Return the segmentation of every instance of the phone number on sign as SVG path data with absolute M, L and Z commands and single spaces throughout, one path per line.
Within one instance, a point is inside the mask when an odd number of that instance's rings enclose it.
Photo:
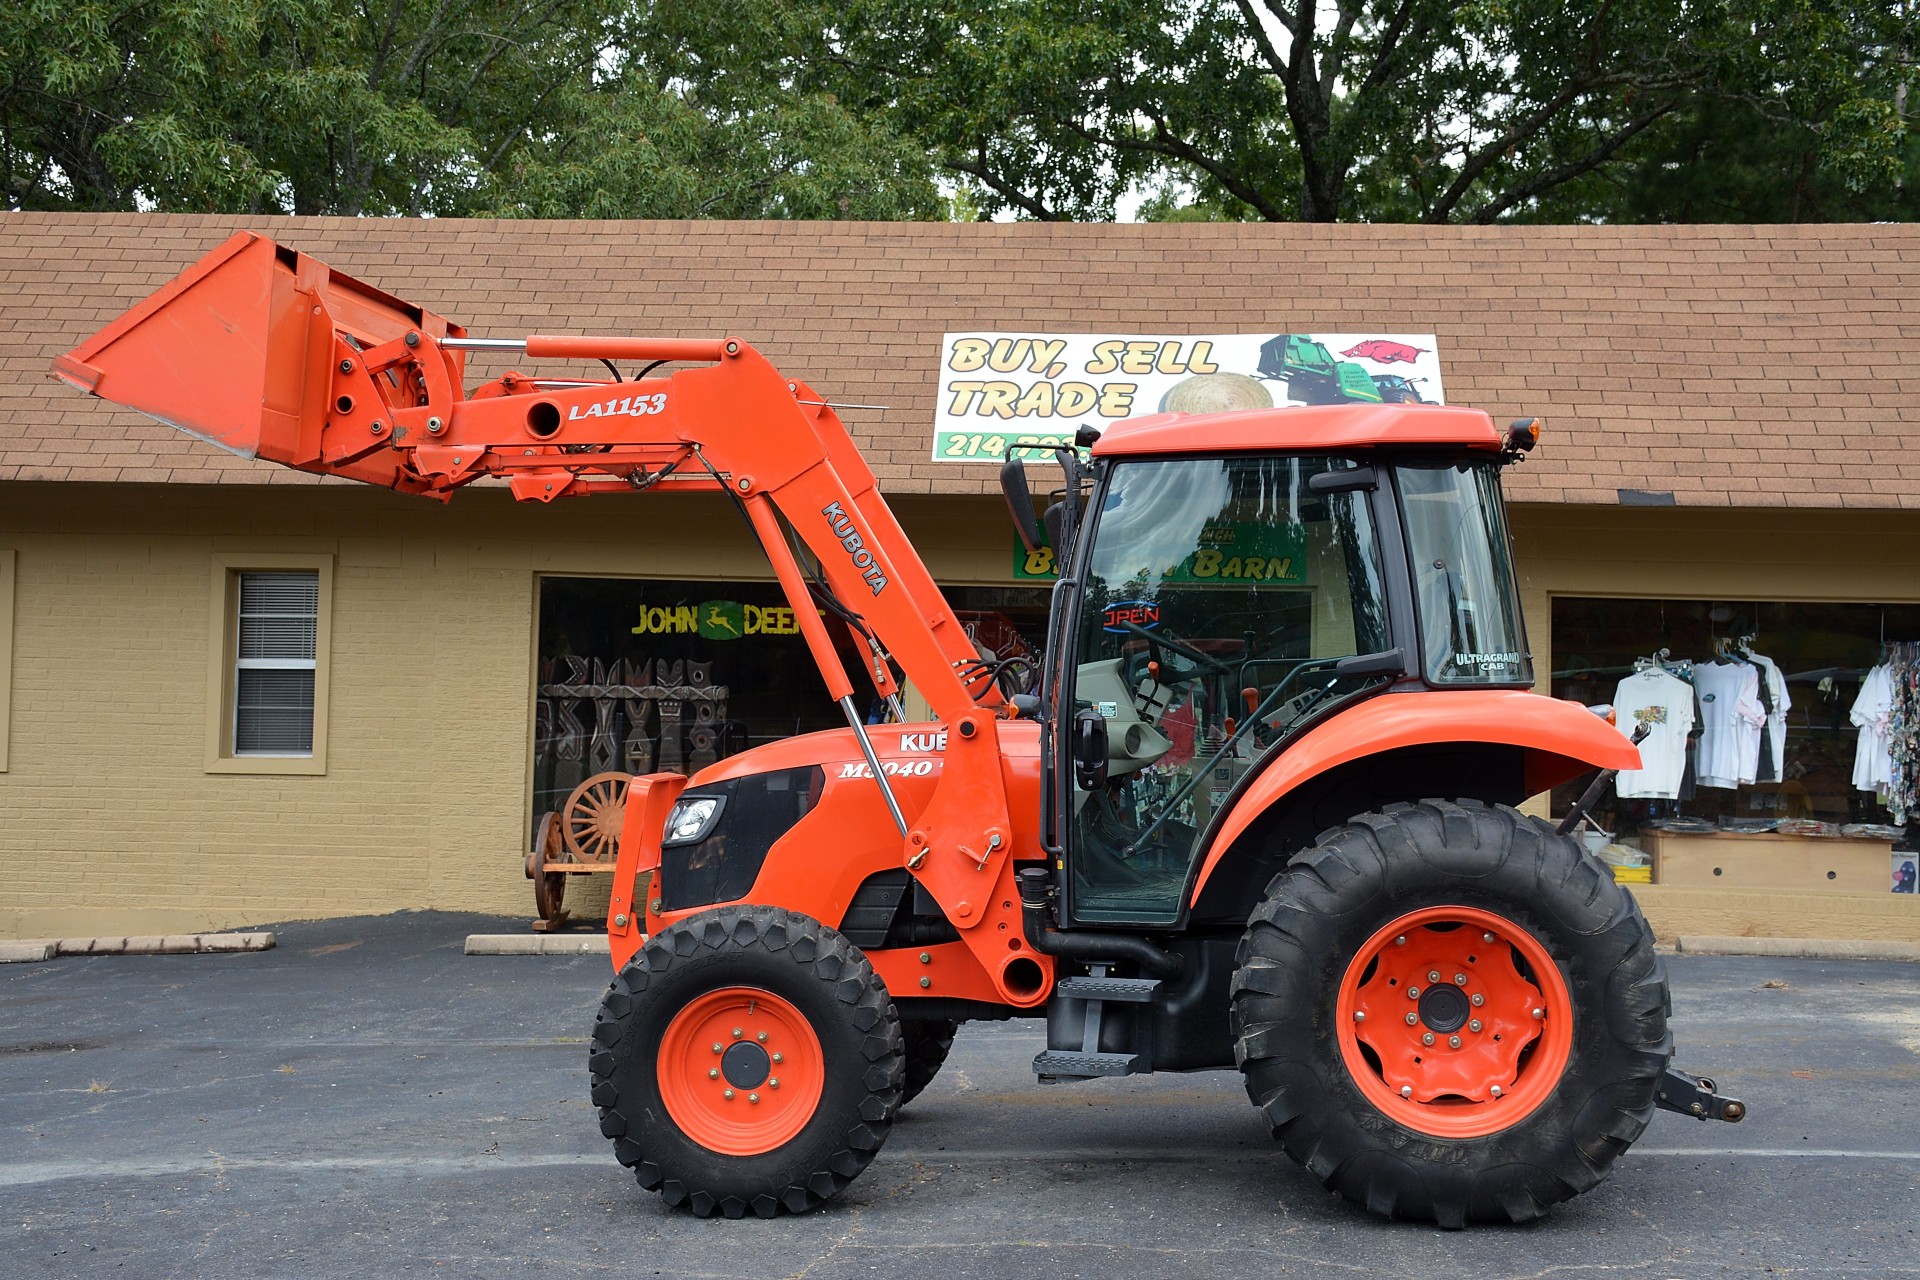
M 1052 459 L 1055 448 L 1072 444 L 1073 433 L 1012 435 L 979 433 L 941 432 L 938 438 L 935 457 L 941 459 L 975 459 L 996 461 L 1010 454 L 1026 461 Z

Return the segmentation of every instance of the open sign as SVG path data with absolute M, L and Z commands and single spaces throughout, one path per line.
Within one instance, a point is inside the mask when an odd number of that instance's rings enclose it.
M 1103 630 L 1113 633 L 1125 633 L 1133 627 L 1150 628 L 1157 626 L 1161 618 L 1159 602 L 1130 600 L 1114 602 L 1105 607 Z

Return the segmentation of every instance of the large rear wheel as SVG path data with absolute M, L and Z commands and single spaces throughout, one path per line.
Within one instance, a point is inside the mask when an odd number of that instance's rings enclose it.
M 1597 1184 L 1652 1117 L 1656 1084 L 1671 1055 L 1666 980 L 1644 918 L 1607 869 L 1539 820 L 1476 802 L 1427 801 L 1362 816 L 1326 834 L 1272 882 L 1242 941 L 1232 995 L 1238 1058 L 1252 1096 L 1287 1149 L 1330 1188 L 1383 1215 L 1432 1220 L 1450 1228 L 1481 1219 L 1524 1221 Z
M 904 1059 L 899 1022 L 888 993 L 864 956 L 836 931 L 805 916 L 769 907 L 727 907 L 704 913 L 655 933 L 609 987 L 595 1024 L 590 1060 L 594 1100 L 619 1162 L 633 1168 L 640 1184 L 698 1215 L 759 1216 L 809 1209 L 842 1190 L 878 1154 L 900 1100 Z

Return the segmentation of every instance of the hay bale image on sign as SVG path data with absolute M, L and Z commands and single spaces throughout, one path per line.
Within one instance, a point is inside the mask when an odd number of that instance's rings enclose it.
M 1163 412 L 1203 413 L 1305 404 L 1407 402 L 1444 403 L 1437 342 L 1431 334 L 1335 333 L 1278 333 L 1270 332 L 1221 335 L 962 333 L 945 335 L 941 355 L 932 458 L 944 461 L 999 462 L 1010 451 L 1029 460 L 1045 459 L 1080 428 Z

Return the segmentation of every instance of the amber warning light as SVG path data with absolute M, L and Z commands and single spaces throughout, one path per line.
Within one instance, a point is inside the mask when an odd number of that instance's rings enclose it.
M 1538 443 L 1544 424 L 1540 417 L 1529 417 L 1514 420 L 1509 424 L 1503 446 L 1511 452 L 1524 453 L 1531 451 Z

